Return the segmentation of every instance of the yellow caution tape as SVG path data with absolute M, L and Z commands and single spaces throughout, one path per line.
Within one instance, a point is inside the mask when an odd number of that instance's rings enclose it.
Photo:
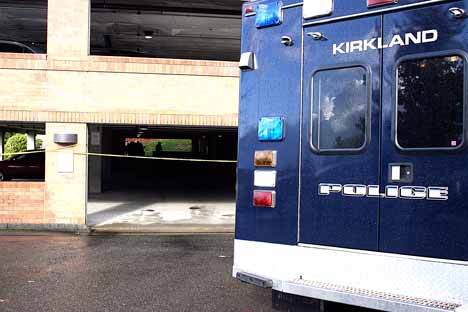
M 59 148 L 52 150 L 44 150 L 46 149 L 39 150 L 35 150 L 19 152 L 9 153 L 0 153 L 1 156 L 13 156 L 20 155 L 35 154 L 49 152 L 58 152 L 58 151 L 70 149 L 70 147 L 61 147 L 63 148 Z
M 222 163 L 237 163 L 237 161 L 235 160 L 218 160 L 204 159 L 182 158 L 159 157 L 143 156 L 134 156 L 126 155 L 112 154 L 92 153 L 74 152 L 75 155 L 79 155 L 94 156 L 102 157 L 123 158 L 138 159 L 157 160 L 176 161 L 199 162 Z
M 185 158 L 155 157 L 123 155 L 115 154 L 94 153 L 84 152 L 78 152 L 74 151 L 73 154 L 76 155 L 87 156 L 108 157 L 115 158 L 138 159 L 153 160 L 176 161 L 196 162 L 217 163 L 237 163 L 237 160 L 217 160 L 205 159 Z M 53 152 L 57 152 L 72 149 L 69 147 L 64 147 L 66 148 L 61 148 L 53 150 L 42 150 L 30 151 L 11 153 L 6 153 L 0 154 L 3 156 L 13 156 L 20 155 L 41 153 L 48 152 L 48 153 Z
M 28 151 L 22 152 L 8 153 L 4 153 L 0 154 L 0 155 L 5 156 L 11 156 L 22 155 L 29 154 L 44 153 L 45 151 L 43 150 L 41 151 Z

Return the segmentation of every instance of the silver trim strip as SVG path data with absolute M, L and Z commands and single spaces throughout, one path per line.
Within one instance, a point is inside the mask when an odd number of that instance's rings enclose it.
M 383 9 L 354 14 L 319 20 L 305 23 L 303 23 L 303 27 L 328 23 L 338 21 L 346 20 L 355 18 L 368 16 L 397 11 L 407 9 L 428 5 L 449 2 L 454 2 L 458 0 L 429 0 L 426 1 L 404 5 L 386 8 Z
M 300 6 L 304 5 L 303 4 L 303 2 L 297 2 L 299 3 L 289 4 L 291 5 L 286 5 L 282 7 L 283 10 L 292 8 Z
M 381 252 L 369 251 L 363 250 L 342 248 L 338 247 L 334 247 L 318 245 L 299 243 L 297 247 L 311 248 L 327 250 L 344 252 L 361 254 L 368 255 L 388 257 L 415 260 L 428 262 L 441 263 L 453 264 L 457 265 L 468 266 L 468 261 L 454 260 L 433 258 L 425 257 L 396 254 Z
M 304 46 L 305 36 L 304 31 L 301 31 L 301 67 L 300 71 L 301 76 L 300 89 L 300 101 L 299 124 L 299 157 L 298 162 L 299 160 L 298 173 L 298 196 L 297 201 L 298 199 L 297 206 L 297 242 L 301 241 L 300 240 L 301 220 L 301 199 L 302 177 L 301 179 L 302 173 L 302 156 L 303 148 L 302 150 L 303 120 L 303 116 L 304 94 Z

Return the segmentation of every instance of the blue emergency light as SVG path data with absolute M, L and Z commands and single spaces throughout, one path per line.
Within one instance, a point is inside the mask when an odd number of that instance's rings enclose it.
M 281 1 L 274 1 L 266 3 L 258 4 L 256 12 L 256 21 L 255 23 L 257 28 L 261 28 L 266 27 L 280 25 L 282 22 L 283 17 L 282 10 L 283 5 Z
M 261 141 L 281 141 L 284 137 L 284 122 L 283 118 L 279 117 L 264 117 L 259 120 L 258 129 L 258 139 Z

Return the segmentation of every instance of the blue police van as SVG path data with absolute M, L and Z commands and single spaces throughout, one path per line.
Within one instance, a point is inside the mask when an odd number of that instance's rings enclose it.
M 303 0 L 269 1 L 246 1 L 243 6 L 237 204 L 233 275 L 242 281 L 271 288 L 277 292 L 387 311 L 468 311 L 468 143 L 467 128 L 468 12 L 468 0 Z

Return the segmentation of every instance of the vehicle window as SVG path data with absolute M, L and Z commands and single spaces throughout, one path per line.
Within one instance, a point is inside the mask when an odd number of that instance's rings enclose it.
M 461 56 L 453 55 L 449 56 L 414 59 L 401 62 L 397 69 L 397 93 L 396 142 L 399 147 L 405 149 L 452 149 L 460 147 L 463 143 L 464 123 L 464 73 L 465 61 Z
M 23 160 L 27 160 L 27 154 L 23 154 L 19 155 L 15 156 L 14 155 L 13 160 L 18 161 Z
M 40 161 L 44 159 L 44 153 L 40 152 L 41 153 L 37 153 L 29 154 L 29 160 L 36 161 Z
M 313 77 L 312 84 L 312 145 L 316 151 L 355 151 L 364 147 L 366 143 L 369 104 L 368 71 L 363 67 L 358 66 L 353 67 L 318 71 Z

